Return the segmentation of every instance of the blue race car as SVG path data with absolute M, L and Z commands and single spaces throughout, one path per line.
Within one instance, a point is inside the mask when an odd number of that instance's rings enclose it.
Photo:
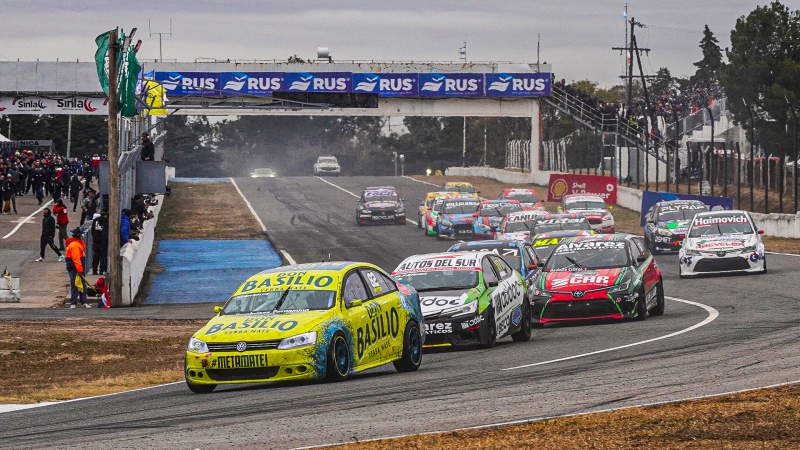
M 495 239 L 495 235 L 506 214 L 514 212 L 523 211 L 520 202 L 516 200 L 498 199 L 494 200 L 485 200 L 481 202 L 474 216 L 475 218 L 473 226 L 474 234 L 474 239 L 479 240 L 485 239 L 490 240 Z
M 498 255 L 506 261 L 513 269 L 518 270 L 528 285 L 538 271 L 538 267 L 544 263 L 529 242 L 519 240 L 490 240 L 486 241 L 461 242 L 449 247 L 448 252 L 482 251 L 487 250 Z
M 467 239 L 471 239 L 473 235 L 473 224 L 475 219 L 474 214 L 477 212 L 480 201 L 473 198 L 454 198 L 443 201 L 438 212 L 435 231 L 438 239 L 452 238 Z

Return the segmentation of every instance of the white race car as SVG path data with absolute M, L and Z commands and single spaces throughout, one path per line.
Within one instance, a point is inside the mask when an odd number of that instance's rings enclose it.
M 764 244 L 761 237 L 763 230 L 758 230 L 750 214 L 745 211 L 733 210 L 731 211 L 717 211 L 700 213 L 694 216 L 679 253 L 679 274 L 681 278 L 711 273 L 767 273 Z
M 319 156 L 317 161 L 314 165 L 314 175 L 318 176 L 321 175 L 340 175 L 341 168 L 336 157 L 332 156 Z

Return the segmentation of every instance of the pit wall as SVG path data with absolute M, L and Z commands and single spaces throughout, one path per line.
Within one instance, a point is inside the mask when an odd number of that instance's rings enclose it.
M 510 184 L 535 184 L 541 186 L 548 186 L 550 174 L 559 172 L 539 171 L 523 172 L 486 167 L 449 167 L 444 173 L 449 176 L 479 176 Z M 800 238 L 800 211 L 796 214 L 772 214 L 750 213 L 758 226 L 765 231 L 765 235 L 784 238 Z M 617 205 L 635 211 L 640 212 L 641 207 L 642 191 L 624 186 L 617 186 Z

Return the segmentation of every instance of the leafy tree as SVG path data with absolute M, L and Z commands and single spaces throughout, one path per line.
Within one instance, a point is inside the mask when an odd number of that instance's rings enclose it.
M 652 94 L 657 94 L 661 92 L 665 91 L 671 88 L 673 84 L 673 79 L 668 68 L 662 67 L 657 71 L 656 76 L 653 80 L 649 88 L 649 92 Z
M 699 81 L 716 79 L 716 74 L 722 64 L 722 53 L 719 46 L 719 42 L 706 24 L 704 28 L 702 39 L 699 46 L 702 49 L 703 59 L 692 64 L 698 68 L 696 72 L 691 81 L 695 83 Z
M 748 105 L 752 110 L 755 118 L 756 142 L 766 144 L 768 153 L 776 154 L 776 147 L 785 150 L 791 148 L 791 141 L 786 131 L 790 115 L 787 99 L 796 105 L 800 104 L 800 11 L 791 11 L 779 2 L 775 1 L 767 6 L 759 6 L 747 16 L 739 17 L 731 34 L 731 48 L 726 50 L 728 62 L 720 68 L 720 78 L 729 100 L 727 104 L 737 123 L 749 123 Z M 750 134 L 750 126 L 745 126 L 746 132 Z

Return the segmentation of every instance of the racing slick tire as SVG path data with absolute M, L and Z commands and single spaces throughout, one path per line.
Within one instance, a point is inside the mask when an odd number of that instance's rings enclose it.
M 423 228 L 423 216 L 419 216 L 418 214 L 418 219 L 417 224 L 418 228 Z
M 486 334 L 486 338 L 483 343 L 482 347 L 488 349 L 492 348 L 496 345 L 497 337 L 497 330 L 495 318 L 493 305 L 490 304 L 488 307 L 490 311 L 486 320 L 486 326 L 482 329 L 484 329 Z
M 185 381 L 187 386 L 190 391 L 196 394 L 208 394 L 214 391 L 217 386 L 216 384 L 193 384 L 189 382 L 187 374 L 188 368 L 185 363 L 184 369 L 185 377 Z
M 528 299 L 524 297 L 522 308 L 522 322 L 520 330 L 519 330 L 511 335 L 514 342 L 526 342 L 531 339 L 532 331 L 532 319 Z
M 640 288 L 638 293 L 638 297 L 636 308 L 637 315 L 633 320 L 642 321 L 646 320 L 647 316 L 646 296 L 644 290 L 644 288 Z
M 690 278 L 683 274 L 682 265 L 683 264 L 679 265 L 679 278 L 681 279 L 685 279 Z
M 757 274 L 761 274 L 762 275 L 767 273 L 767 263 L 766 256 L 763 261 L 764 261 L 763 268 L 763 270 Z
M 403 350 L 401 358 L 393 362 L 395 369 L 399 372 L 412 372 L 417 370 L 421 364 L 422 356 L 422 342 L 419 327 L 416 322 L 410 321 L 407 325 L 404 335 Z
M 656 304 L 649 312 L 649 316 L 660 316 L 664 314 L 665 306 L 665 300 L 663 284 L 663 280 L 659 280 L 657 287 L 657 300 Z
M 329 381 L 338 382 L 343 381 L 348 377 L 350 370 L 350 350 L 344 335 L 340 332 L 336 332 L 332 337 L 328 349 L 326 369 L 326 379 Z
M 360 221 L 358 215 L 358 213 L 356 217 L 356 222 L 358 226 L 363 226 Z

